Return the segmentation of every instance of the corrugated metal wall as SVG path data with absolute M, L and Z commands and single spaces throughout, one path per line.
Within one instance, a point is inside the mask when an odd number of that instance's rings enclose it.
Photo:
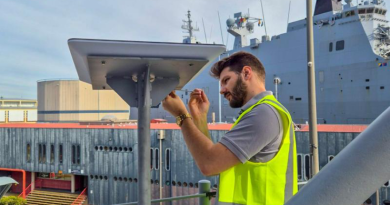
M 0 128 L 0 167 L 9 168 L 17 168 L 33 172 L 55 172 L 62 171 L 67 174 L 74 170 L 79 170 L 80 175 L 88 176 L 88 198 L 90 204 L 110 204 L 137 201 L 137 190 L 138 172 L 137 168 L 138 160 L 137 155 L 138 149 L 137 130 L 131 129 L 54 129 L 32 128 Z M 217 177 L 205 177 L 201 174 L 193 160 L 185 144 L 180 130 L 165 130 L 165 138 L 162 142 L 163 151 L 162 158 L 164 163 L 157 168 L 156 162 L 156 150 L 159 151 L 159 141 L 156 137 L 160 130 L 151 130 L 151 147 L 154 153 L 151 168 L 152 198 L 158 198 L 159 184 L 163 184 L 163 197 L 184 195 L 197 192 L 197 182 L 202 179 L 210 179 L 212 187 L 217 184 Z M 319 139 L 320 167 L 325 166 L 328 162 L 328 156 L 335 156 L 350 142 L 357 137 L 358 133 L 319 133 Z M 307 132 L 296 132 L 298 154 L 309 154 L 309 136 Z M 73 145 L 80 145 L 81 151 L 81 165 L 73 165 L 71 150 Z M 41 164 L 38 159 L 38 144 L 46 144 L 46 161 Z M 211 131 L 211 135 L 214 142 L 218 141 L 226 131 Z M 197 204 L 197 200 L 193 199 L 172 203 L 175 204 Z M 50 144 L 55 146 L 54 162 L 50 163 Z M 63 145 L 63 163 L 59 163 L 59 145 Z M 382 188 L 382 201 L 386 198 L 390 188 Z M 31 145 L 30 162 L 27 157 L 27 144 Z M 170 162 L 168 162 L 166 150 L 171 150 L 170 157 Z M 162 168 L 163 179 L 159 179 L 159 172 Z

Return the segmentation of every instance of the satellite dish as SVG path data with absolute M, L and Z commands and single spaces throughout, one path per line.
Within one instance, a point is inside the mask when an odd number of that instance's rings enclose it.
M 254 23 L 250 22 L 249 21 L 246 25 L 247 30 L 252 31 L 253 31 L 254 27 Z
M 226 23 L 228 28 L 230 28 L 234 27 L 235 23 L 235 20 L 230 18 L 226 21 Z

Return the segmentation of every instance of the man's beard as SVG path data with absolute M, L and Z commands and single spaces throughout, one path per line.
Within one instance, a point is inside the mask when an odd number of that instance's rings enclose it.
M 229 105 L 233 108 L 239 108 L 243 106 L 244 104 L 244 100 L 246 99 L 247 95 L 247 86 L 243 83 L 242 78 L 239 74 L 238 77 L 238 78 L 236 83 L 231 93 L 228 93 L 231 95 L 231 99 L 229 103 Z

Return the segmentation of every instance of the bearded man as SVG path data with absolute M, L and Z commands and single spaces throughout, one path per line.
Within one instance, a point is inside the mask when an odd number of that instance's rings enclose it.
M 210 137 L 207 124 L 207 116 L 210 104 L 206 95 L 202 90 L 196 89 L 192 92 L 188 106 L 190 111 L 189 113 L 180 98 L 172 91 L 163 101 L 162 106 L 177 119 L 177 123 L 181 128 L 185 142 L 199 169 L 206 176 L 219 175 L 219 180 L 217 204 L 281 205 L 288 201 L 297 191 L 297 168 L 295 138 L 291 117 L 287 109 L 277 101 L 271 92 L 265 90 L 265 71 L 261 62 L 254 55 L 244 52 L 238 52 L 215 63 L 210 71 L 211 75 L 219 80 L 221 85 L 221 93 L 229 102 L 231 108 L 242 108 L 239 116 L 230 130 L 221 139 L 218 143 L 213 143 Z

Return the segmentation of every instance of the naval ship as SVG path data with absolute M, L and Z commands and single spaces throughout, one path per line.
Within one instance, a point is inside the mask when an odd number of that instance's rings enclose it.
M 352 4 L 351 0 L 347 0 L 343 3 L 339 0 L 317 0 L 313 17 L 314 29 L 317 108 L 318 123 L 327 124 L 369 124 L 390 105 L 390 82 L 388 78 L 390 74 L 390 66 L 388 62 L 390 54 L 390 29 L 385 15 L 387 11 L 383 0 L 377 0 L 363 1 L 357 5 Z M 251 53 L 260 59 L 266 69 L 266 88 L 274 93 L 277 98 L 290 112 L 295 123 L 306 123 L 308 119 L 307 48 L 306 35 L 306 20 L 304 19 L 289 23 L 286 33 L 270 37 L 266 35 L 248 39 L 260 19 L 254 18 L 248 14 L 236 13 L 234 17 L 226 21 L 227 31 L 235 37 L 233 49 L 225 52 L 215 62 L 238 51 L 243 51 Z M 209 120 L 215 114 L 217 122 L 233 122 L 238 115 L 239 110 L 230 108 L 228 101 L 219 95 L 219 82 L 208 74 L 211 67 L 207 67 L 181 91 L 177 91 L 186 104 L 189 99 L 191 89 L 202 88 L 210 99 L 210 105 Z M 176 120 L 161 108 L 152 109 L 152 118 L 162 118 L 172 122 Z M 183 43 L 198 43 L 192 34 L 190 14 L 188 14 L 188 20 L 182 28 L 188 30 L 190 34 Z M 131 119 L 136 119 L 136 111 L 131 113 Z

